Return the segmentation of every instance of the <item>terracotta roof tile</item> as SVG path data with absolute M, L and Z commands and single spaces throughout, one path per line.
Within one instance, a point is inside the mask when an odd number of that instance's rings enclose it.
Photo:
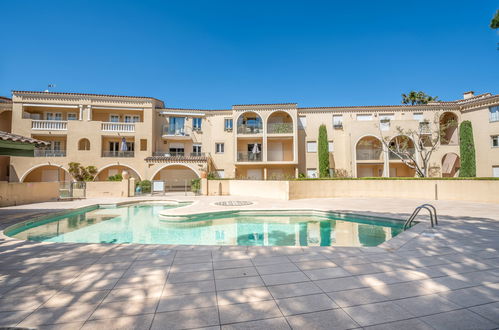
M 25 143 L 34 144 L 37 146 L 47 146 L 51 144 L 48 142 L 35 139 L 27 137 L 2 131 L 0 131 L 0 140 L 7 141 L 18 142 Z

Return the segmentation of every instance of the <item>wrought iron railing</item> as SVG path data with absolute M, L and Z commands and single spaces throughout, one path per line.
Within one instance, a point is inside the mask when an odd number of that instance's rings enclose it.
M 37 157 L 66 157 L 66 150 L 60 150 L 40 149 L 35 149 L 34 152 L 34 156 Z
M 124 157 L 129 158 L 134 157 L 134 151 L 102 151 L 102 157 Z

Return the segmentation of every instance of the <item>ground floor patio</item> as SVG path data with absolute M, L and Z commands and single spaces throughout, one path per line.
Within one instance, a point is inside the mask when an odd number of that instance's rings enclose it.
M 411 233 L 401 244 L 385 244 L 383 248 L 319 247 L 199 246 L 40 243 L 16 240 L 0 235 L 0 327 L 11 326 L 45 329 L 347 329 L 494 329 L 499 327 L 499 205 L 444 201 L 433 201 L 439 212 L 440 227 Z M 286 201 L 236 196 L 202 197 L 173 194 L 152 199 L 196 200 L 192 207 L 204 211 L 216 209 L 213 203 L 222 200 L 250 200 L 255 203 L 248 208 L 284 209 L 289 208 L 310 208 L 395 217 L 405 219 L 422 200 L 341 198 Z M 0 228 L 35 216 L 103 202 L 89 199 L 76 201 L 40 203 L 0 209 Z M 108 203 L 125 201 L 131 199 L 106 199 Z M 132 200 L 148 199 L 152 197 L 140 197 Z M 180 208 L 171 212 L 182 213 Z

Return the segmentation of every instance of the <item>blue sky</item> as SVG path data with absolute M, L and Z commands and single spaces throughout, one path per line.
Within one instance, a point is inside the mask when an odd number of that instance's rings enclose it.
M 464 91 L 499 93 L 499 33 L 490 29 L 488 25 L 499 4 L 497 0 L 463 1 L 269 1 L 125 1 L 5 1 L 0 1 L 2 40 L 0 55 L 0 95 L 9 96 L 11 90 L 44 90 L 49 82 L 57 85 L 53 91 L 121 94 L 155 97 L 164 100 L 167 106 L 210 109 L 229 108 L 232 104 L 298 102 L 300 106 L 322 106 L 400 104 L 400 94 L 412 90 L 421 90 L 445 100 L 461 98 Z

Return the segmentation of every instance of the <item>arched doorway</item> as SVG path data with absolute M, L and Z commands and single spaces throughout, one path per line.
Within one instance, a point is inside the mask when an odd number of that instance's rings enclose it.
M 120 174 L 124 171 L 127 171 L 131 177 L 135 178 L 136 182 L 141 181 L 141 178 L 137 171 L 130 167 L 130 166 L 119 164 L 111 164 L 113 165 L 108 165 L 99 169 L 99 171 L 96 176 L 95 175 L 94 181 L 106 181 L 111 177 Z
M 73 181 L 73 179 L 69 172 L 61 166 L 57 165 L 52 165 L 49 164 L 45 165 L 41 165 L 33 168 L 27 171 L 23 176 L 20 181 L 23 182 L 69 182 Z
M 410 161 L 415 159 L 415 149 L 413 140 L 409 137 L 405 135 L 399 135 L 392 138 L 388 146 L 389 152 L 389 177 L 414 177 L 416 172 L 414 168 L 409 167 L 405 162 Z
M 357 177 L 379 177 L 383 176 L 384 170 L 384 160 L 382 142 L 377 137 L 371 136 L 365 136 L 358 141 L 356 145 L 356 155 Z
M 443 145 L 456 145 L 458 142 L 458 119 L 457 115 L 451 112 L 444 112 L 440 117 L 441 141 L 440 143 Z
M 163 167 L 159 169 L 153 174 L 152 179 L 154 181 L 161 181 L 165 182 L 165 187 L 167 191 L 179 191 L 190 190 L 191 182 L 194 179 L 199 178 L 197 171 L 190 167 L 186 165 L 178 164 L 171 164 Z
M 442 161 L 442 167 L 441 169 L 442 177 L 456 177 L 460 168 L 460 158 L 457 154 L 453 153 L 447 153 L 443 156 Z

